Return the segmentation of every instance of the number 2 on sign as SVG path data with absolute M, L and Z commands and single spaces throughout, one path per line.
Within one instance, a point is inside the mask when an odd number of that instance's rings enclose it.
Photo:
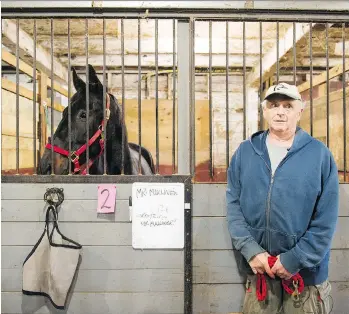
M 98 185 L 98 203 L 97 212 L 100 213 L 111 213 L 115 212 L 116 191 L 116 186 L 111 184 L 106 184 L 102 185 Z

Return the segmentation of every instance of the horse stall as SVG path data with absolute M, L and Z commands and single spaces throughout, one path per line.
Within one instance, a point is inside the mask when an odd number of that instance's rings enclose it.
M 329 147 L 338 166 L 340 182 L 340 212 L 330 258 L 330 279 L 332 286 L 332 314 L 347 314 L 349 307 L 349 158 L 348 154 L 349 68 L 349 6 L 345 1 L 319 2 L 295 1 L 283 3 L 267 1 L 171 1 L 127 2 L 115 1 L 49 2 L 2 1 L 2 107 L 1 150 L 2 314 L 34 313 L 123 313 L 186 313 L 241 313 L 245 289 L 245 279 L 238 271 L 225 217 L 226 172 L 231 158 L 240 143 L 255 132 L 266 128 L 260 104 L 268 87 L 279 82 L 296 84 L 306 104 L 300 123 L 302 128 Z M 28 276 L 36 283 L 33 269 L 27 270 L 43 244 L 58 248 L 80 247 L 73 267 L 57 261 L 54 270 L 65 275 L 50 274 L 52 280 L 70 279 L 66 296 L 57 303 L 57 290 L 41 286 L 40 294 L 28 284 Z M 65 238 L 54 238 L 53 233 L 57 225 Z M 51 246 L 54 241 L 70 242 L 68 246 Z M 43 267 L 35 267 L 39 274 Z

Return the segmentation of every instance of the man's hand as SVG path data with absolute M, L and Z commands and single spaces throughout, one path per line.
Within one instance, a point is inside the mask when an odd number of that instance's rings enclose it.
M 252 270 L 255 274 L 259 273 L 260 274 L 264 274 L 265 271 L 270 277 L 274 279 L 275 278 L 274 274 L 271 270 L 268 263 L 268 257 L 270 256 L 267 252 L 263 252 L 254 256 L 249 262 L 249 264 Z
M 283 279 L 289 280 L 292 276 L 292 274 L 287 271 L 283 266 L 281 263 L 279 254 L 275 263 L 271 270 L 273 273 L 274 274 Z

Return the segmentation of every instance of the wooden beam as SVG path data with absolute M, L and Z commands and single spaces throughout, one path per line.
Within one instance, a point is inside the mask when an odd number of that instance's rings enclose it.
M 2 60 L 11 65 L 15 67 L 16 67 L 16 56 L 9 52 L 3 48 L 1 52 L 2 55 L 1 56 Z M 19 70 L 31 77 L 33 77 L 33 68 L 23 61 L 21 60 L 19 60 Z M 39 73 L 38 70 L 36 74 L 38 78 Z
M 60 104 L 54 103 L 54 110 L 60 112 L 64 112 L 62 111 L 66 108 L 64 106 Z M 47 99 L 47 107 L 51 107 L 49 108 L 53 107 L 51 105 L 51 99 Z
M 158 57 L 159 67 L 172 67 L 173 57 L 169 52 L 168 54 L 159 54 Z M 115 67 L 121 67 L 121 59 L 120 55 L 111 54 L 113 55 L 106 55 L 106 66 Z M 225 69 L 225 54 L 212 54 L 212 67 L 221 67 Z M 209 63 L 209 58 L 208 54 L 196 54 L 195 59 L 196 67 L 208 67 Z M 242 68 L 243 60 L 242 55 L 229 55 L 229 67 Z M 155 54 L 143 54 L 142 52 L 141 61 L 142 66 L 146 66 L 155 67 Z M 125 56 L 125 67 L 138 67 L 138 54 L 129 54 Z M 89 55 L 89 63 L 95 66 L 103 66 L 103 54 L 99 55 Z M 86 56 L 78 56 L 71 61 L 72 66 L 86 67 Z M 247 68 L 252 68 L 253 66 L 259 59 L 259 55 L 246 55 L 246 64 Z M 313 57 L 313 67 L 326 67 L 326 62 L 325 58 L 319 57 Z M 306 55 L 301 61 L 301 63 L 297 62 L 297 67 L 310 67 L 310 58 Z M 341 62 L 342 58 L 335 57 L 329 59 L 330 66 L 333 66 Z M 280 61 L 280 67 L 293 67 L 293 61 Z M 61 57 L 60 59 L 62 63 L 66 64 L 68 61 L 66 57 Z
M 89 54 L 94 55 L 103 54 L 103 35 L 89 35 Z M 114 35 L 106 35 L 106 54 L 116 54 L 121 55 L 121 40 Z M 158 45 L 158 53 L 172 53 L 173 49 L 172 28 L 169 31 L 169 38 L 159 38 Z M 54 39 L 54 48 L 56 53 L 62 55 L 67 53 L 68 47 L 67 35 L 57 35 Z M 73 41 L 74 45 L 71 48 L 71 53 L 78 56 L 85 54 L 85 36 L 74 36 Z M 225 38 L 218 38 L 213 36 L 212 41 L 212 53 L 216 54 L 218 53 L 225 54 L 226 48 Z M 258 54 L 259 48 L 259 38 L 246 38 L 246 55 L 250 54 L 254 55 Z M 155 37 L 151 38 L 141 38 L 141 47 L 142 53 L 149 53 L 154 54 L 155 46 Z M 138 39 L 126 38 L 124 39 L 125 54 L 134 54 L 138 53 Z M 229 51 L 235 54 L 243 54 L 243 43 L 241 39 L 235 38 L 229 38 Z M 197 54 L 204 53 L 208 53 L 209 49 L 209 42 L 207 38 L 199 38 L 201 37 L 195 39 L 195 51 Z M 39 35 L 38 41 L 42 47 L 49 50 L 51 46 L 50 35 Z M 273 45 L 275 41 L 274 39 L 263 39 L 263 45 L 264 49 L 267 49 Z M 225 23 L 222 31 L 225 31 Z
M 342 89 L 331 92 L 330 91 L 329 97 L 330 103 L 341 100 L 342 102 L 343 100 L 343 89 Z M 325 96 L 321 96 L 313 100 L 313 106 L 314 108 L 320 105 L 325 105 L 327 102 L 327 95 L 323 95 Z M 349 98 L 349 94 L 346 94 L 346 98 Z M 306 106 L 306 108 L 310 108 L 310 106 Z M 311 102 L 307 101 L 307 105 L 308 104 Z M 348 102 L 347 105 L 348 107 Z
M 275 72 L 277 59 L 276 60 L 277 45 L 270 49 L 268 53 L 264 55 L 261 65 L 260 63 L 255 66 L 250 73 L 247 78 L 247 83 L 252 87 L 257 87 L 259 83 L 260 73 L 260 68 L 262 65 L 262 81 L 264 81 L 267 77 L 272 75 Z M 286 55 L 289 50 L 293 48 L 293 27 L 290 27 L 286 33 L 284 37 L 279 39 L 279 59 Z M 295 45 L 308 33 L 310 29 L 309 24 L 296 23 L 296 36 Z
M 2 84 L 2 89 L 4 89 L 12 93 L 16 94 L 16 83 L 13 82 L 5 78 L 1 78 Z M 33 91 L 30 90 L 22 86 L 19 86 L 19 95 L 30 100 L 33 100 Z M 60 104 L 55 103 L 54 106 L 54 110 L 58 111 L 59 112 L 63 112 L 63 111 L 65 107 Z M 36 96 L 36 100 L 39 104 L 40 100 L 40 96 L 38 93 Z M 47 106 L 51 108 L 51 104 L 49 99 L 47 102 Z
M 2 49 L 2 60 L 11 65 L 15 67 L 16 67 L 16 56 L 4 49 Z M 19 70 L 31 77 L 33 77 L 33 68 L 22 60 L 19 60 Z M 56 82 L 54 82 L 54 90 L 67 97 L 68 97 L 68 91 Z M 36 73 L 36 78 L 39 79 L 40 74 L 37 70 Z M 49 78 L 47 82 L 49 87 L 51 87 L 51 81 Z
M 16 46 L 16 24 L 12 20 L 6 19 L 2 19 L 2 44 L 14 51 Z M 20 55 L 19 57 L 23 60 L 31 59 L 33 56 L 34 46 L 33 39 L 25 32 L 21 29 L 19 29 L 19 47 Z M 49 75 L 50 75 L 51 71 L 51 56 L 49 52 L 48 52 L 40 46 L 36 44 L 36 61 L 37 69 Z M 54 58 L 54 67 L 55 79 L 58 79 L 62 82 L 67 82 L 68 73 L 67 68 L 62 65 L 57 58 Z
M 39 85 L 39 92 L 41 96 L 40 98 L 39 109 L 39 122 L 38 129 L 40 130 L 39 135 L 39 153 L 41 157 L 45 151 L 45 147 L 47 138 L 47 124 L 45 111 L 45 107 L 47 104 L 47 76 L 43 73 L 40 78 Z
M 1 79 L 2 89 L 4 89 L 15 94 L 16 94 L 16 83 L 4 78 Z M 28 99 L 33 100 L 33 91 L 30 90 L 22 86 L 19 86 L 19 95 L 23 97 Z M 39 99 L 39 95 L 37 93 L 36 97 L 37 101 Z
M 329 80 L 343 73 L 343 68 L 342 64 L 338 64 L 329 70 Z M 327 81 L 327 72 L 325 71 L 320 74 L 313 77 L 313 86 L 316 86 L 323 83 Z M 298 88 L 299 92 L 303 92 L 309 89 L 310 89 L 310 82 L 308 81 L 298 86 Z M 349 71 L 349 60 L 345 62 L 345 66 L 346 72 Z
M 173 62 L 173 58 L 172 54 L 158 54 L 158 63 L 159 67 L 172 67 Z M 209 61 L 209 54 L 197 54 L 195 57 L 195 63 L 196 67 L 208 67 Z M 150 66 L 155 67 L 155 54 L 141 54 L 141 66 Z M 120 55 L 106 55 L 106 66 L 121 67 L 121 59 Z M 221 54 L 217 55 L 217 54 L 212 56 L 212 67 L 225 67 L 226 62 L 225 55 Z M 242 67 L 243 59 L 242 55 L 229 55 L 229 67 L 235 67 L 240 68 Z M 125 66 L 133 67 L 138 65 L 138 54 L 129 54 L 125 56 Z M 87 61 L 94 66 L 103 66 L 103 55 L 91 55 Z M 86 67 L 86 56 L 79 56 L 70 61 L 72 66 L 77 66 Z M 246 56 L 246 66 L 251 67 L 259 60 L 259 56 L 250 56 Z M 60 59 L 62 63 L 67 63 L 67 57 L 61 57 Z
M 339 42 L 335 44 L 334 54 L 341 56 L 343 55 L 343 41 Z M 349 54 L 349 41 L 345 41 L 345 55 L 348 56 Z

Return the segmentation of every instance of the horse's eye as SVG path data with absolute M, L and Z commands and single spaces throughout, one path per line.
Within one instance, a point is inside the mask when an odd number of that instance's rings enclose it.
M 79 115 L 79 118 L 82 119 L 86 119 L 86 112 L 85 111 L 81 111 Z

